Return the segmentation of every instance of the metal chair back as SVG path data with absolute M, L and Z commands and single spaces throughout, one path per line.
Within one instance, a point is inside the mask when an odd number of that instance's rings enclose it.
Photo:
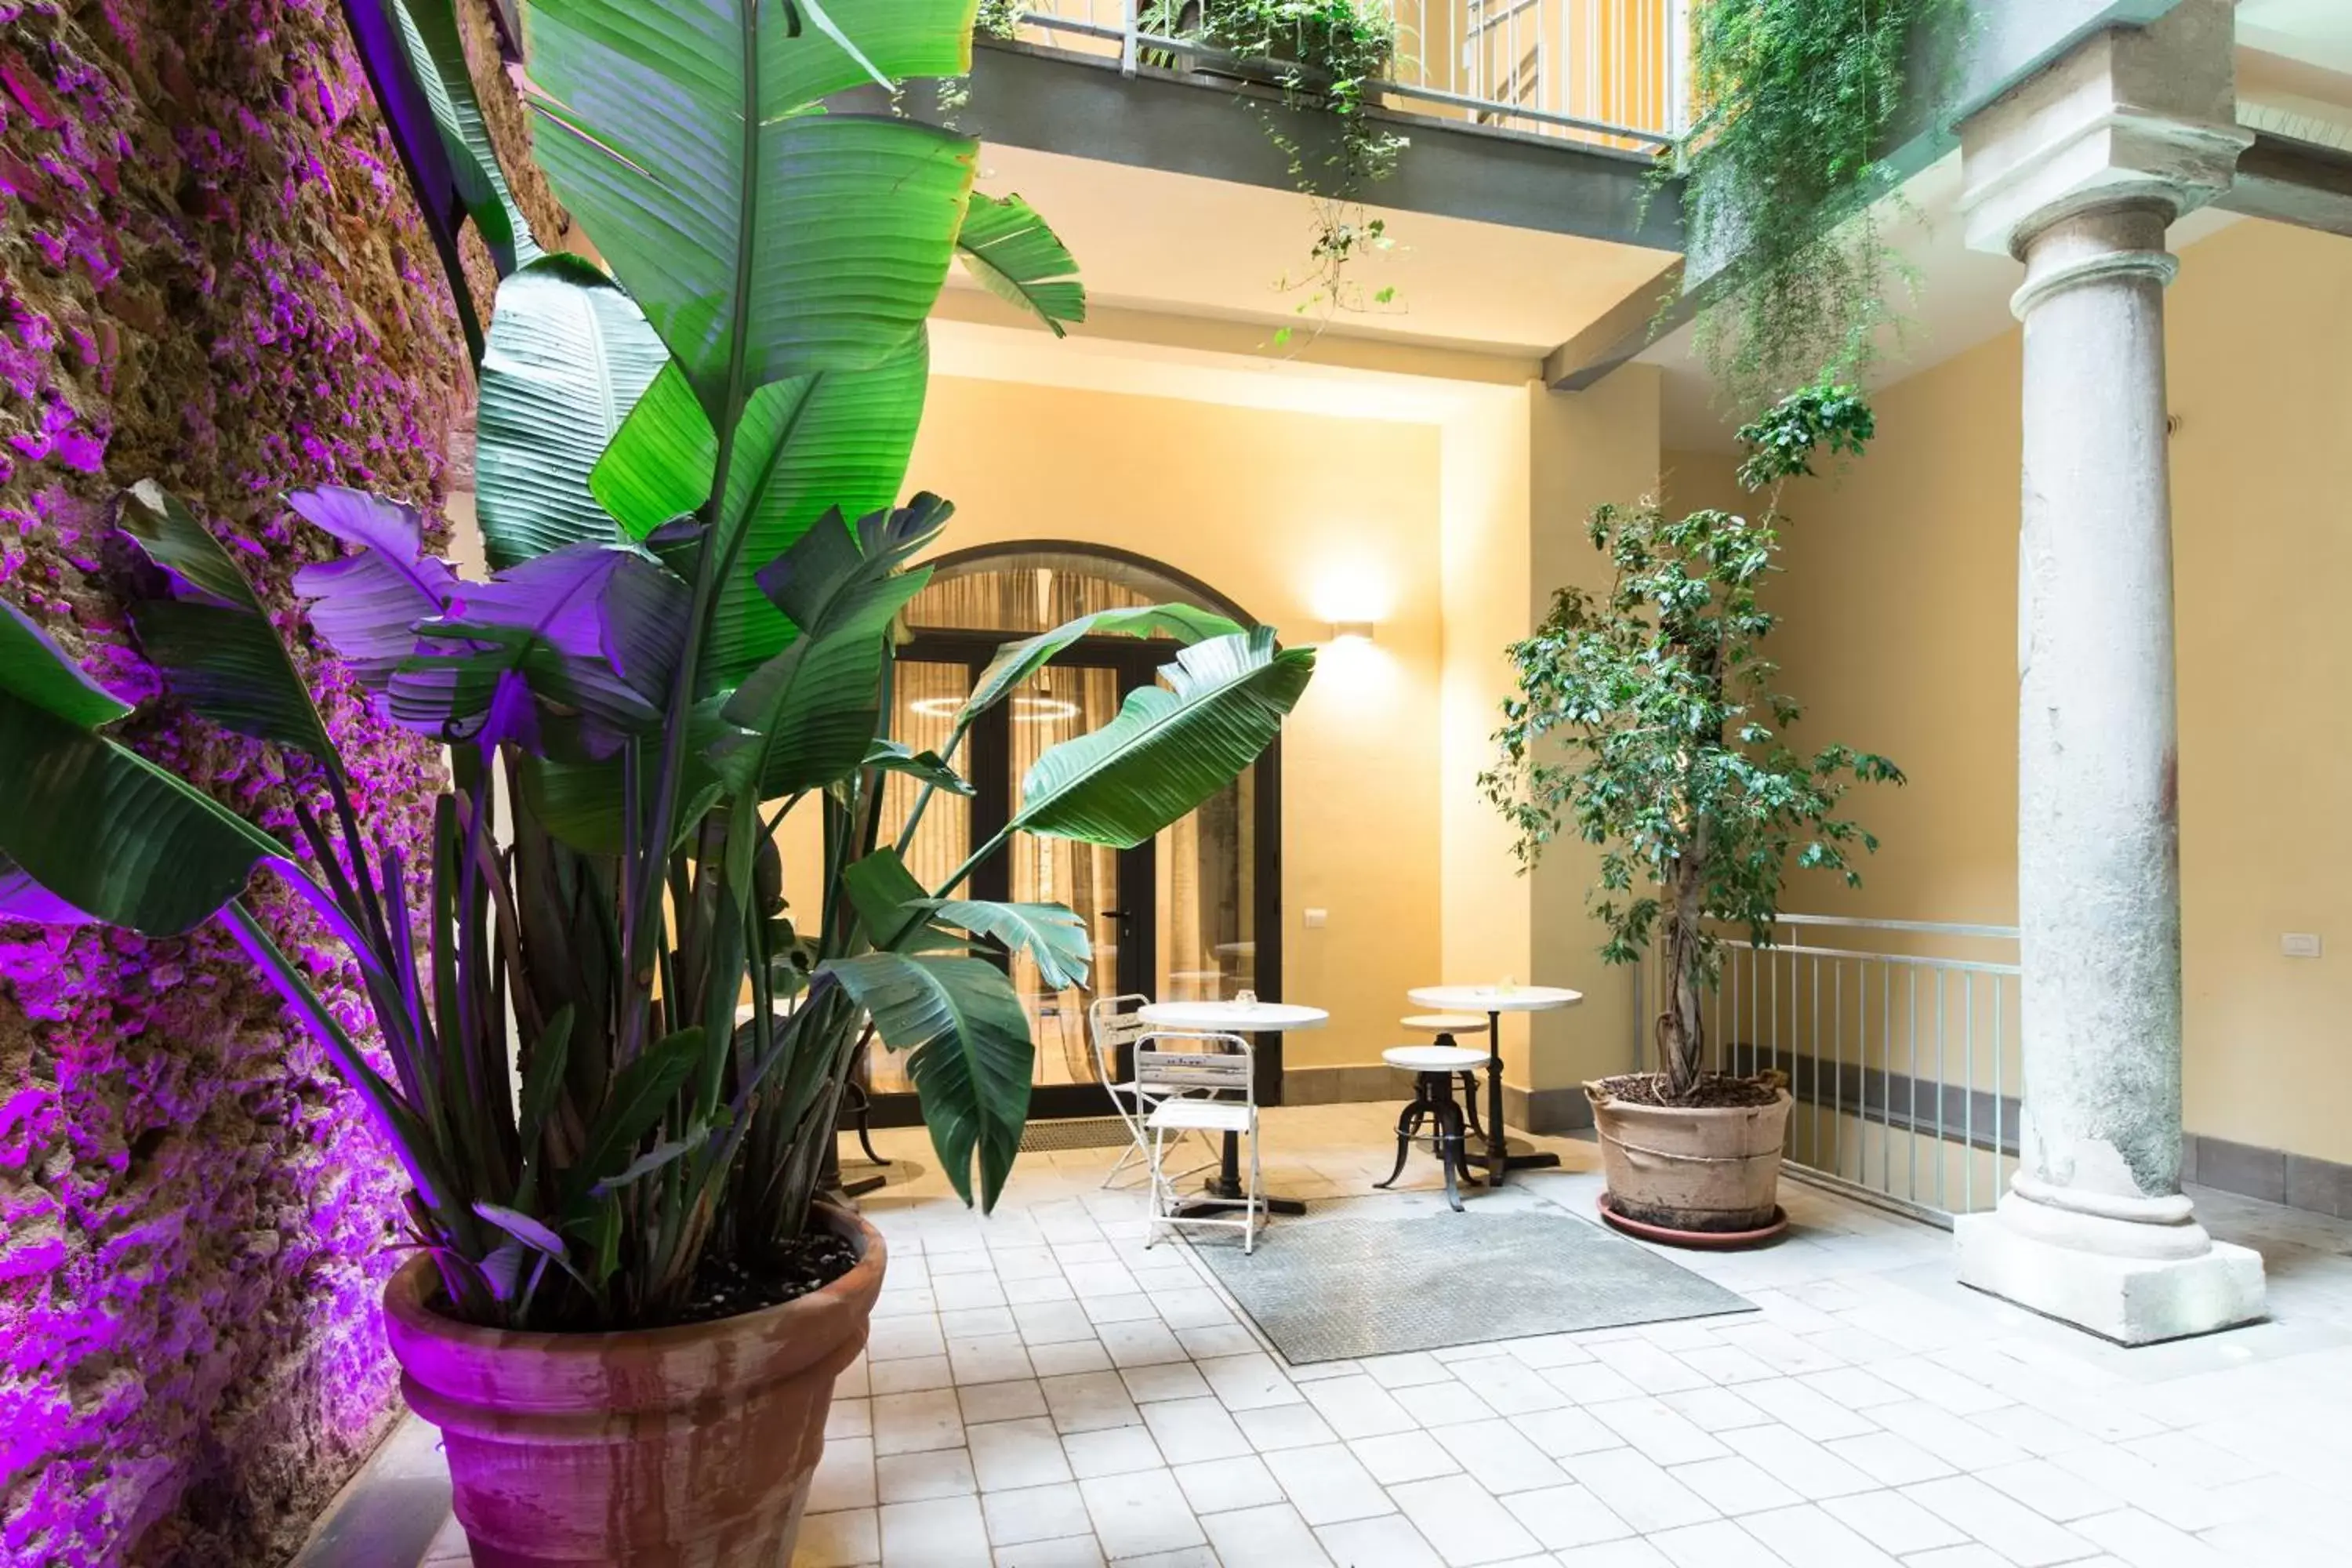
M 1245 1037 L 1236 1034 L 1153 1031 L 1134 1050 L 1135 1079 L 1139 1096 L 1154 1100 L 1181 1094 L 1215 1097 L 1234 1096 L 1255 1109 L 1255 1079 L 1252 1047 Z

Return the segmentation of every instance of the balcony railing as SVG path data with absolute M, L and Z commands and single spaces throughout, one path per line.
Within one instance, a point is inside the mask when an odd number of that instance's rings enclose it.
M 1936 1223 L 1993 1206 L 2016 1166 L 2021 1094 L 2020 971 L 2015 927 L 1782 914 L 1770 947 L 1727 938 L 1718 984 L 1705 1002 L 1710 1068 L 1744 1074 L 1775 1069 L 1786 1076 L 1794 1100 L 1786 1156 L 1791 1173 Z M 1638 1064 L 1648 1068 L 1647 1025 L 1659 1010 L 1661 967 L 1655 952 L 1637 971 Z
M 1393 0 L 1401 41 L 1390 78 L 1377 85 L 1384 108 L 1486 129 L 1529 133 L 1639 153 L 1654 153 L 1671 144 L 1681 127 L 1687 91 L 1687 0 Z M 1117 60 L 1125 72 L 1172 57 L 1186 68 L 1215 65 L 1218 52 L 1198 41 L 1152 30 L 1152 20 L 1167 13 L 1147 0 L 1039 0 L 1024 10 L 1016 34 L 1023 41 Z

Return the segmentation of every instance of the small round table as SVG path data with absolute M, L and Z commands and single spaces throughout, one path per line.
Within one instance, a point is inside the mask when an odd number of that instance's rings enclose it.
M 1502 1061 L 1499 1049 L 1499 1018 L 1503 1012 L 1536 1012 L 1574 1005 L 1583 1000 L 1580 993 L 1567 988 L 1545 986 L 1439 985 L 1411 989 L 1407 994 L 1413 1005 L 1441 1012 L 1485 1014 L 1489 1028 L 1487 1148 L 1485 1161 L 1486 1184 L 1491 1187 L 1502 1185 L 1507 1170 L 1558 1166 L 1558 1156 L 1548 1152 L 1512 1155 L 1507 1152 L 1502 1101 Z
M 1150 1003 L 1139 1009 L 1139 1016 L 1147 1024 L 1164 1029 L 1209 1033 L 1274 1034 L 1319 1027 L 1328 1021 L 1328 1010 L 1298 1005 L 1258 1002 L 1217 1001 Z M 1239 1138 L 1229 1131 L 1223 1136 L 1219 1173 L 1205 1184 L 1199 1207 L 1228 1206 L 1246 1200 L 1239 1172 Z M 1301 1215 L 1307 1213 L 1304 1202 L 1262 1194 L 1259 1201 L 1269 1213 Z

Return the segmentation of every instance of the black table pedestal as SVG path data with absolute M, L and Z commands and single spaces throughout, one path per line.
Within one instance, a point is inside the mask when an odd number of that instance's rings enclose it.
M 1201 1195 L 1176 1211 L 1177 1218 L 1212 1217 L 1219 1210 L 1244 1205 L 1249 1202 L 1239 1171 L 1239 1134 L 1231 1131 L 1223 1133 L 1223 1149 L 1219 1174 L 1203 1184 Z M 1308 1212 L 1303 1201 L 1260 1194 L 1255 1204 L 1269 1214 L 1302 1215 Z
M 1490 1055 L 1488 1072 L 1487 1148 L 1476 1163 L 1484 1167 L 1486 1184 L 1491 1188 L 1503 1185 L 1510 1170 L 1559 1167 L 1559 1155 L 1544 1151 L 1516 1154 L 1508 1152 L 1503 1110 L 1503 1063 L 1499 1047 L 1499 1011 L 1488 1011 Z

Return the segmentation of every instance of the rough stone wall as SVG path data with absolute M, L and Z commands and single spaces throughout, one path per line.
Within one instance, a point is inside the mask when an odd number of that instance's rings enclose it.
M 131 647 L 110 580 L 104 508 L 120 487 L 151 475 L 178 492 L 233 545 L 290 626 L 290 573 L 326 551 L 278 499 L 289 487 L 342 482 L 438 505 L 469 392 L 464 350 L 442 278 L 333 0 L 0 0 L 0 595 L 34 616 L 126 700 L 152 699 L 157 684 Z M 393 1264 L 398 1181 L 330 1066 L 216 932 L 165 942 L 0 924 L 0 1565 L 238 1564 L 279 1562 L 390 1420 L 395 1390 L 377 1321 L 376 1293 Z M 315 683 L 374 833 L 415 840 L 428 821 L 436 757 L 375 721 L 337 669 L 320 664 Z M 120 732 L 266 826 L 286 831 L 300 764 L 155 706 Z M 351 965 L 265 887 L 257 900 L 355 1030 L 367 1017 Z M 505 90 L 482 0 L 464 0 L 480 80 Z M 555 216 L 523 157 L 506 160 L 535 219 Z M 520 137 L 520 111 L 494 100 L 494 123 Z

